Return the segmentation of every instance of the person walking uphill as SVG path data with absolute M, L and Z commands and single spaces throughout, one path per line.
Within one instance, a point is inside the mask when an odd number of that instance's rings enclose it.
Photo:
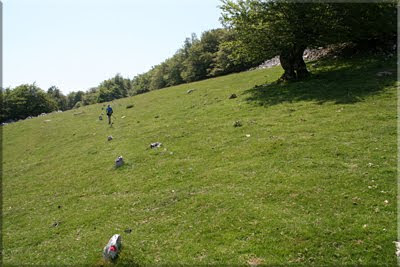
M 113 111 L 110 105 L 108 105 L 106 109 L 106 113 L 108 117 L 108 121 L 110 125 L 111 123 L 111 118 Z

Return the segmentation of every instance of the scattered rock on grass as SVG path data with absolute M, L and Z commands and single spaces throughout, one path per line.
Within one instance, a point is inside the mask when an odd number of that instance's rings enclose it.
M 280 65 L 280 61 L 279 56 L 275 56 L 275 57 L 268 60 L 267 60 L 261 64 L 261 65 L 256 68 L 260 69 L 271 68 L 271 67 Z
M 134 105 L 132 104 L 130 104 L 125 107 L 128 109 L 134 107 Z
M 400 258 L 400 241 L 394 241 L 396 248 L 396 256 Z
M 122 166 L 124 163 L 123 157 L 121 156 L 119 156 L 115 161 L 115 166 L 118 167 Z
M 109 260 L 115 260 L 118 256 L 119 251 L 120 253 L 121 245 L 121 236 L 118 234 L 116 234 L 112 236 L 108 243 L 104 248 L 103 251 L 103 255 L 104 259 Z
M 156 143 L 151 143 L 150 146 L 151 149 L 156 148 L 157 148 L 161 147 L 162 143 L 158 142 L 154 142 Z
M 231 94 L 231 97 L 230 95 L 229 99 L 233 99 L 237 98 L 237 95 L 235 94 Z
M 112 136 L 108 136 L 107 139 L 109 141 L 110 141 L 114 138 Z
M 189 89 L 188 91 L 187 89 L 187 94 L 189 94 L 195 91 L 193 90 L 195 89 Z
M 235 121 L 233 125 L 235 127 L 241 127 L 242 125 L 241 121 Z

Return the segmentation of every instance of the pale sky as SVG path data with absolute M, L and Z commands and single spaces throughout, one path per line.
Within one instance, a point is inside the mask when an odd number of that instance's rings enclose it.
M 54 84 L 65 94 L 72 91 L 86 90 L 119 73 L 126 78 L 132 78 L 136 75 L 147 71 L 153 66 L 172 56 L 182 46 L 185 39 L 195 32 L 199 38 L 203 31 L 222 27 L 219 21 L 221 1 L 217 0 L 3 0 L 3 88 L 13 87 L 26 83 L 34 83 L 45 91 Z

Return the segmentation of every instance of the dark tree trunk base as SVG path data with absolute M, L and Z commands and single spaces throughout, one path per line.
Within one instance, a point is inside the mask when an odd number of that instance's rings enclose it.
M 303 59 L 303 55 L 305 48 L 301 47 L 295 47 L 289 51 L 285 51 L 280 54 L 280 59 L 281 65 L 284 70 L 284 74 L 280 77 L 279 81 L 286 81 L 297 80 L 305 78 L 309 76 L 310 74 L 306 67 L 306 65 Z

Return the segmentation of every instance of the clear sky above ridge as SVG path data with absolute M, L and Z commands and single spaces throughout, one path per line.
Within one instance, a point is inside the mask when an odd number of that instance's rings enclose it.
M 136 75 L 147 71 L 153 66 L 172 56 L 183 45 L 184 39 L 194 33 L 199 37 L 204 31 L 221 27 L 219 20 L 220 14 L 220 0 L 3 0 L 3 87 L 13 87 L 26 83 L 34 83 L 45 91 L 54 84 L 66 94 L 72 91 L 85 90 L 98 85 L 104 80 L 112 77 L 118 73 L 127 78 L 132 78 Z

